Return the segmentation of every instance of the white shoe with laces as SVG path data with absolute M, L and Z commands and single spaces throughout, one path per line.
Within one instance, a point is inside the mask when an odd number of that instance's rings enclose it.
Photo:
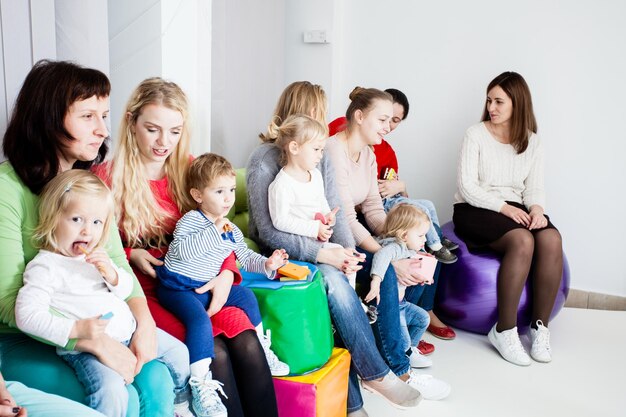
M 538 329 L 533 329 L 531 326 L 530 332 L 530 336 L 532 343 L 530 355 L 535 361 L 545 363 L 552 361 L 550 342 L 550 332 L 540 319 L 536 322 Z
M 488 339 L 501 355 L 506 360 L 514 364 L 521 366 L 527 366 L 531 364 L 530 358 L 526 352 L 521 342 L 517 331 L 517 327 L 500 332 L 495 331 L 497 324 L 495 324 L 490 331 L 488 335 Z
M 276 355 L 270 348 L 271 344 L 271 334 L 270 330 L 267 330 L 265 335 L 260 335 L 260 341 L 264 351 L 266 359 L 270 369 L 272 376 L 285 376 L 290 373 L 290 369 L 288 365 L 280 360 Z
M 197 417 L 227 417 L 227 411 L 221 400 L 218 392 L 227 398 L 222 388 L 223 384 L 216 380 L 212 379 L 212 375 L 210 371 L 204 379 L 191 376 L 189 382 L 192 393 L 192 407 Z
M 435 378 L 431 375 L 423 374 L 419 374 L 411 368 L 409 371 L 409 378 L 406 383 L 419 391 L 424 399 L 429 400 L 440 400 L 445 398 L 451 393 L 451 386 L 447 383 L 441 380 Z
M 411 368 L 424 368 L 432 366 L 433 363 L 431 359 L 422 354 L 416 347 L 411 347 L 411 355 L 409 356 L 410 364 Z
M 174 405 L 174 417 L 195 417 L 193 413 L 191 412 L 189 403 L 190 402 L 186 401 L 185 402 L 177 404 Z

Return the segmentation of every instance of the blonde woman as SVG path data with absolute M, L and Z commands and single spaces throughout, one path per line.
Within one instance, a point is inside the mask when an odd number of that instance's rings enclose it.
M 119 228 L 128 258 L 148 298 L 148 305 L 158 327 L 185 341 L 185 328 L 175 316 L 159 304 L 156 294 L 157 282 L 154 267 L 162 265 L 160 260 L 166 253 L 168 244 L 177 222 L 183 213 L 196 206 L 184 184 L 184 178 L 190 163 L 190 127 L 187 97 L 177 84 L 158 78 L 145 79 L 133 92 L 125 109 L 125 115 L 120 127 L 120 137 L 113 160 L 96 168 L 96 173 L 110 184 L 114 198 Z M 241 310 L 230 307 L 220 308 L 225 304 L 230 286 L 242 280 L 232 255 L 225 262 L 215 282 L 209 312 L 220 311 L 212 317 L 216 358 L 210 365 L 214 378 L 224 383 L 224 392 L 228 398 L 221 398 L 230 416 L 253 415 L 262 405 L 268 416 L 276 416 L 275 396 L 268 366 L 253 326 Z M 230 361 L 243 365 L 234 371 Z
M 368 415 L 363 406 L 363 401 L 358 384 L 357 375 L 362 379 L 364 388 L 381 395 L 394 405 L 403 408 L 417 406 L 421 398 L 419 392 L 399 380 L 386 364 L 376 348 L 376 343 L 366 316 L 363 313 L 359 299 L 349 283 L 346 275 L 358 271 L 361 257 L 354 254 L 355 243 L 342 212 L 337 213 L 330 241 L 341 246 L 332 248 L 323 247 L 323 241 L 278 230 L 272 223 L 268 201 L 268 189 L 281 169 L 281 150 L 275 143 L 279 126 L 291 115 L 300 114 L 309 115 L 326 127 L 326 96 L 322 88 L 307 81 L 299 81 L 291 84 L 285 89 L 279 99 L 267 133 L 259 135 L 263 143 L 254 150 L 247 164 L 247 186 L 250 210 L 249 232 L 265 253 L 270 253 L 272 247 L 282 247 L 294 258 L 315 263 L 322 272 L 327 293 L 330 313 L 339 336 L 352 356 L 347 409 L 349 417 L 364 417 Z M 335 174 L 328 157 L 324 155 L 317 166 L 323 178 L 325 196 L 330 207 L 338 207 L 341 201 L 335 187 Z

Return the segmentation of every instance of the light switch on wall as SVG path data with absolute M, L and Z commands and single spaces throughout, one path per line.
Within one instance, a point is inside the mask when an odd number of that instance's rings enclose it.
M 312 30 L 303 32 L 303 39 L 304 43 L 330 43 L 330 32 L 326 30 Z

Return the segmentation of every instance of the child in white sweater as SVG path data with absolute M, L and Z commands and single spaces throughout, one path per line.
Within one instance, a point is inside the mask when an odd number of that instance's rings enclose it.
M 39 223 L 34 235 L 39 252 L 26 267 L 23 278 L 24 286 L 20 289 L 16 303 L 16 320 L 18 328 L 26 333 L 46 340 L 57 345 L 57 352 L 76 372 L 86 391 L 88 405 L 110 417 L 125 417 L 129 395 L 125 386 L 133 381 L 135 375 L 116 372 L 106 356 L 100 357 L 74 350 L 76 339 L 95 339 L 109 337 L 122 344 L 128 355 L 133 355 L 128 346 L 136 327 L 136 321 L 125 300 L 131 293 L 136 280 L 130 273 L 114 265 L 104 249 L 110 227 L 115 227 L 113 220 L 113 201 L 109 190 L 99 178 L 86 170 L 70 170 L 56 176 L 43 190 L 39 209 Z M 185 345 L 167 333 L 157 330 L 158 351 L 157 358 L 169 368 L 175 385 L 175 416 L 190 417 L 189 356 Z M 199 410 L 202 415 L 214 415 L 206 407 Z M 207 395 L 216 395 L 214 386 Z
M 311 117 L 299 114 L 290 116 L 284 120 L 280 127 L 275 124 L 270 125 L 269 129 L 277 138 L 275 145 L 281 149 L 283 166 L 270 186 L 268 192 L 268 202 L 270 215 L 275 228 L 284 232 L 305 236 L 325 242 L 323 247 L 340 247 L 340 245 L 329 242 L 339 207 L 331 210 L 325 196 L 324 183 L 320 171 L 316 168 L 322 158 L 324 148 L 328 139 L 327 128 Z M 376 307 L 363 305 L 371 323 L 376 321 Z M 350 284 L 354 289 L 356 273 L 347 275 Z

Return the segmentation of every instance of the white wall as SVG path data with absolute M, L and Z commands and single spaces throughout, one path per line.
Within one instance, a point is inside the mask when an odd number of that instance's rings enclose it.
M 407 94 L 412 104 L 408 119 L 389 138 L 398 151 L 401 176 L 410 183 L 410 195 L 431 198 L 435 203 L 444 222 L 450 220 L 456 176 L 456 158 L 465 129 L 480 119 L 487 82 L 503 71 L 513 70 L 523 74 L 531 88 L 540 132 L 545 141 L 547 154 L 546 181 L 548 199 L 547 211 L 561 231 L 572 272 L 572 287 L 626 296 L 626 272 L 617 248 L 610 243 L 626 234 L 626 222 L 620 206 L 624 204 L 626 136 L 621 124 L 626 113 L 626 56 L 624 52 L 626 3 L 619 1 L 589 2 L 559 2 L 534 0 L 509 6 L 497 0 L 441 2 L 346 0 L 345 8 L 352 11 L 343 22 L 346 48 L 343 83 L 345 94 L 356 84 L 399 88 Z
M 263 129 L 281 89 L 292 80 L 306 79 L 323 84 L 330 97 L 330 119 L 343 114 L 348 104 L 347 95 L 355 85 L 402 89 L 412 102 L 409 118 L 389 138 L 398 151 L 402 177 L 408 181 L 410 195 L 434 200 L 443 222 L 450 221 L 456 177 L 456 160 L 465 129 L 480 119 L 487 82 L 506 69 L 522 73 L 531 87 L 540 133 L 545 141 L 547 154 L 546 181 L 548 197 L 547 211 L 561 231 L 572 272 L 572 288 L 626 296 L 626 272 L 619 255 L 621 239 L 626 233 L 626 221 L 620 210 L 626 185 L 626 135 L 620 124 L 626 114 L 626 57 L 624 53 L 626 4 L 620 0 L 563 2 L 534 0 L 516 4 L 492 0 L 432 2 L 345 0 L 314 2 L 295 0 L 287 2 L 237 2 L 228 13 L 230 49 L 220 66 L 228 68 L 223 85 L 214 78 L 213 89 L 220 88 L 232 105 L 220 106 L 213 100 L 214 113 L 222 111 L 218 125 L 233 127 L 220 130 L 220 150 L 240 167 L 256 143 L 255 133 Z M 303 30 L 331 28 L 333 36 L 331 45 L 309 45 L 295 39 Z M 285 13 L 283 50 L 275 34 L 281 21 L 262 12 L 269 9 L 280 16 L 281 6 Z M 268 73 L 268 62 L 280 62 L 282 53 L 285 67 L 282 81 L 278 64 Z M 264 60 L 250 60 L 250 53 Z
M 211 151 L 224 155 L 237 167 L 245 167 L 249 154 L 259 142 L 258 134 L 265 130 L 270 119 L 277 99 L 284 86 L 285 60 L 284 50 L 285 38 L 284 12 L 285 8 L 285 0 L 236 0 L 213 0 L 212 85 L 212 110 Z
M 15 100 L 23 82 L 25 76 L 36 61 L 45 58 L 54 58 L 56 54 L 55 25 L 55 0 L 36 0 L 22 1 L 0 0 L 0 43 L 2 47 L 0 55 L 0 134 L 3 135 Z M 4 160 L 4 156 L 0 150 L 0 161 Z
M 112 137 L 116 138 L 120 121 L 128 98 L 136 86 L 144 79 L 157 76 L 176 82 L 186 93 L 190 102 L 191 126 L 193 134 L 192 151 L 196 154 L 210 150 L 211 68 L 211 3 L 203 0 L 137 0 L 130 2 L 123 0 L 108 0 L 108 28 L 110 55 L 110 76 L 112 84 L 111 105 Z

